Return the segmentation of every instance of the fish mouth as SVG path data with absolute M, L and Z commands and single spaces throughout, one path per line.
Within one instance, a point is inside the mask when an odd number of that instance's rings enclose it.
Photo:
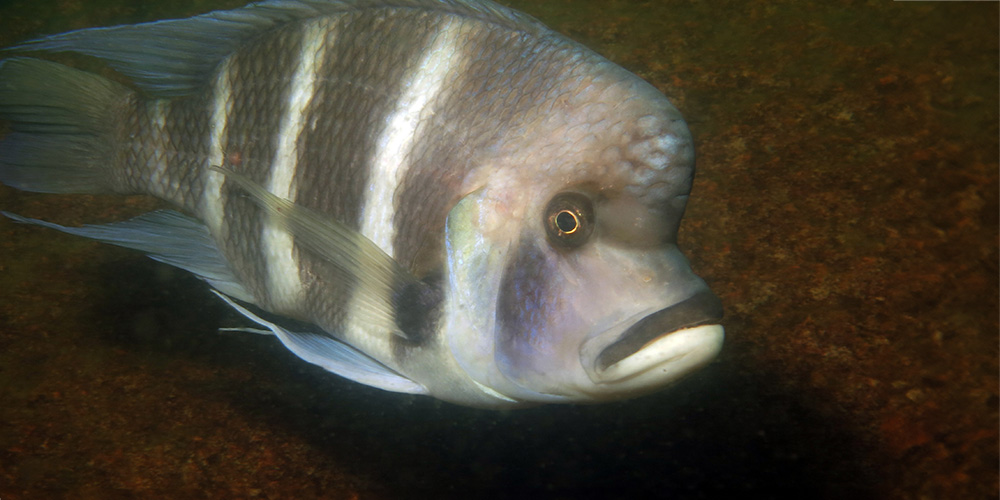
M 594 382 L 607 384 L 629 381 L 628 385 L 649 386 L 660 384 L 678 378 L 713 359 L 721 348 L 724 330 L 717 322 L 724 316 L 721 301 L 710 291 L 704 290 L 679 303 L 647 315 L 627 328 L 614 340 L 600 351 L 587 371 Z

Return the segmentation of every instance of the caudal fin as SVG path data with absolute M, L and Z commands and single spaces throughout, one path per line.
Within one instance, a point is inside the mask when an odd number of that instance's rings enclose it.
M 113 191 L 114 187 L 112 170 L 115 163 L 113 150 L 116 120 L 130 104 L 132 91 L 124 86 L 97 75 L 52 62 L 29 58 L 14 58 L 0 62 L 0 118 L 9 121 L 11 130 L 0 143 L 0 183 L 28 191 L 55 193 L 92 193 Z

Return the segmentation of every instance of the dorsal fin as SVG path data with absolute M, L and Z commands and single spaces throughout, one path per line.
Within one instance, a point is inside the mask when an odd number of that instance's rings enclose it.
M 505 25 L 509 28 L 539 33 L 545 27 L 531 17 L 486 0 L 274 0 L 251 4 L 239 9 L 212 12 L 189 18 L 103 28 L 84 29 L 33 40 L 5 50 L 22 51 L 73 52 L 103 59 L 112 67 L 131 78 L 139 88 L 154 96 L 169 97 L 188 95 L 204 84 L 221 61 L 251 39 L 262 33 L 288 23 L 320 16 L 368 8 L 419 8 L 443 11 Z

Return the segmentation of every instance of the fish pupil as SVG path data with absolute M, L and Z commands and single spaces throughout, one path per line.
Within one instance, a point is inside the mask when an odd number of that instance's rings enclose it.
M 594 215 L 592 202 L 588 196 L 575 192 L 564 192 L 555 196 L 549 203 L 546 209 L 544 221 L 550 242 L 555 247 L 566 249 L 578 247 L 586 243 L 594 230 Z
M 556 216 L 555 223 L 557 228 L 564 234 L 574 234 L 579 228 L 579 222 L 576 215 L 568 210 L 561 210 Z

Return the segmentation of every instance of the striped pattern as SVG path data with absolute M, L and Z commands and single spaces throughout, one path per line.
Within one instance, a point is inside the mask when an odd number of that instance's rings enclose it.
M 394 255 L 395 217 L 396 210 L 394 199 L 403 177 L 410 166 L 411 150 L 419 128 L 434 111 L 432 106 L 450 74 L 461 64 L 463 59 L 457 45 L 460 33 L 460 22 L 450 21 L 441 25 L 416 60 L 418 61 L 402 79 L 401 93 L 385 120 L 386 124 L 375 143 L 376 147 L 369 164 L 370 173 L 362 204 L 360 232 L 390 255 Z M 394 316 L 382 319 L 394 321 L 382 323 L 367 312 L 365 303 L 372 294 L 386 304 L 390 303 L 393 290 L 385 289 L 352 294 L 345 330 L 350 331 L 366 331 L 374 328 L 387 330 L 400 328 L 400 310 L 393 310 Z
M 412 166 L 405 174 L 396 194 L 395 203 L 397 210 L 394 244 L 397 259 L 408 264 L 420 276 L 439 270 L 443 246 L 444 225 L 450 210 L 464 194 L 461 190 L 469 171 L 480 166 L 484 156 L 496 154 L 492 149 L 504 142 L 509 133 L 525 133 L 525 123 L 548 112 L 547 107 L 556 99 L 550 94 L 567 66 L 564 53 L 551 50 L 551 39 L 516 34 L 487 24 L 472 23 L 466 30 L 462 51 L 470 54 L 468 61 L 444 88 L 433 118 L 419 130 L 410 153 Z M 540 165 L 523 165 L 527 168 L 544 167 Z
M 163 176 L 158 181 L 158 189 L 163 193 L 162 197 L 171 200 L 197 214 L 203 196 L 205 179 L 202 174 L 205 160 L 209 154 L 208 132 L 210 127 L 210 118 L 207 112 L 210 100 L 208 96 L 200 95 L 185 100 L 166 101 L 166 113 L 165 128 L 163 132 L 167 153 L 166 169 Z
M 149 165 L 177 185 L 176 169 L 197 172 L 197 203 L 183 203 L 201 214 L 241 283 L 264 309 L 312 322 L 369 353 L 380 353 L 401 366 L 420 362 L 409 353 L 425 346 L 441 318 L 444 226 L 449 210 L 463 193 L 459 189 L 481 155 L 500 142 L 519 119 L 541 112 L 553 79 L 558 79 L 563 54 L 550 50 L 551 40 L 478 20 L 426 10 L 400 8 L 343 13 L 285 25 L 251 41 L 223 61 L 203 96 L 177 100 L 147 121 L 147 127 L 171 129 L 161 143 L 182 139 L 192 145 L 186 155 L 200 160 Z M 427 283 L 401 298 L 388 288 L 361 290 L 355 277 L 334 271 L 324 258 L 305 251 L 221 173 L 207 170 L 210 165 L 221 165 L 238 172 L 273 193 L 357 230 Z M 405 323 L 422 338 L 415 342 L 391 335 Z M 171 128 L 186 122 L 198 125 L 188 133 Z
M 387 118 L 396 112 L 407 82 L 415 71 L 432 36 L 439 31 L 439 20 L 420 12 L 400 11 L 377 16 L 346 16 L 330 24 L 329 32 L 341 40 L 352 40 L 351 44 L 330 42 L 322 66 L 323 79 L 316 82 L 312 104 L 304 112 L 304 121 L 310 125 L 298 138 L 298 164 L 295 176 L 297 188 L 296 202 L 363 232 L 363 208 L 371 197 L 370 182 L 385 173 L 373 174 L 372 159 L 380 155 L 380 141 L 386 137 Z M 300 257 L 300 272 L 305 282 L 306 314 L 328 331 L 340 332 L 354 343 L 373 334 L 385 337 L 393 327 L 392 318 L 374 317 L 361 309 L 361 302 L 374 300 L 384 304 L 386 291 L 366 290 L 363 295 L 352 276 L 330 277 L 329 263 L 305 252 Z M 369 226 L 392 227 L 391 215 L 382 221 L 370 220 Z
M 451 21 L 442 26 L 422 55 L 413 72 L 405 77 L 402 94 L 387 119 L 387 124 L 377 142 L 377 149 L 370 163 L 371 175 L 363 202 L 363 211 L 360 231 L 390 255 L 394 255 L 394 196 L 408 168 L 419 125 L 425 122 L 434 111 L 429 106 L 439 94 L 448 77 L 460 63 L 461 58 L 458 53 L 459 22 Z
M 223 174 L 206 169 L 211 165 L 223 165 L 225 152 L 224 147 L 226 139 L 228 117 L 232 111 L 232 84 L 230 77 L 232 70 L 232 61 L 228 58 L 222 64 L 212 87 L 211 96 L 209 139 L 209 154 L 203 170 L 206 179 L 199 212 L 213 234 L 218 235 L 224 234 L 224 210 L 222 189 L 225 179 Z
M 169 182 L 168 161 L 170 154 L 170 141 L 167 126 L 168 101 L 156 100 L 138 104 L 127 117 L 129 129 L 139 132 L 125 142 L 125 157 L 124 162 L 132 167 L 124 172 L 122 191 L 147 192 L 155 196 L 170 199 L 164 185 Z
M 297 196 L 294 175 L 298 159 L 298 139 L 305 126 L 304 113 L 314 97 L 316 80 L 321 69 L 326 47 L 335 41 L 326 37 L 325 26 L 317 21 L 304 25 L 303 45 L 297 58 L 298 66 L 292 76 L 288 106 L 282 119 L 277 136 L 277 149 L 271 169 L 270 177 L 266 186 L 271 193 L 281 198 L 294 200 Z M 267 221 L 264 226 L 261 239 L 267 268 L 267 289 L 272 307 L 277 311 L 295 311 L 299 305 L 303 288 L 299 273 L 299 260 L 294 247 L 292 236 L 286 231 L 277 227 L 273 221 Z
M 287 26 L 265 37 L 255 40 L 229 58 L 225 64 L 227 76 L 213 92 L 218 99 L 226 98 L 225 104 L 220 100 L 215 102 L 214 109 L 226 108 L 226 115 L 220 131 L 216 130 L 221 148 L 213 151 L 209 165 L 223 165 L 247 177 L 259 185 L 268 186 L 280 141 L 277 133 L 290 103 L 289 94 L 293 85 L 291 78 L 298 64 L 303 38 L 302 26 Z M 223 179 L 214 199 L 206 196 L 205 201 L 211 208 L 209 224 L 219 224 L 215 232 L 221 248 L 241 281 L 256 298 L 259 305 L 285 313 L 288 300 L 283 297 L 275 301 L 270 291 L 272 282 L 264 230 L 266 219 L 255 204 L 238 188 Z M 213 189 L 216 184 L 216 174 L 212 174 L 207 185 Z M 278 291 L 282 296 L 289 294 L 289 290 L 283 288 Z
M 389 289 L 359 295 L 350 276 L 331 279 L 326 262 L 314 255 L 300 253 L 290 235 L 265 218 L 240 190 L 231 186 L 221 173 L 206 170 L 209 165 L 223 165 L 241 173 L 278 195 L 355 227 L 392 255 L 395 232 L 393 200 L 407 169 L 412 143 L 439 90 L 456 71 L 460 21 L 443 24 L 441 17 L 405 11 L 382 16 L 321 18 L 280 30 L 226 59 L 211 86 L 207 109 L 206 154 L 201 166 L 203 183 L 198 208 L 239 276 L 263 307 L 290 315 L 319 320 L 328 331 L 370 331 L 374 322 L 371 313 L 363 313 L 354 299 L 363 295 L 387 302 Z M 336 44 L 337 39 L 352 39 L 356 44 Z M 393 328 L 389 322 L 375 329 Z
M 298 250 L 291 236 L 266 218 L 239 189 L 228 184 L 223 174 L 206 169 L 219 164 L 245 175 L 271 192 L 354 227 L 422 278 L 440 272 L 444 223 L 448 210 L 461 194 L 458 188 L 473 165 L 475 152 L 498 140 L 512 118 L 537 105 L 544 92 L 529 100 L 510 89 L 536 90 L 529 84 L 553 77 L 559 65 L 539 58 L 539 39 L 529 34 L 513 35 L 501 27 L 430 11 L 390 9 L 349 13 L 289 24 L 254 40 L 222 62 L 204 97 L 149 103 L 142 118 L 154 151 L 174 151 L 166 156 L 139 161 L 156 187 L 153 192 L 200 212 L 238 276 L 263 307 L 305 319 L 318 320 L 329 331 L 369 330 L 371 317 L 361 313 L 351 277 L 331 278 L 326 261 Z M 372 292 L 386 302 L 390 290 Z M 183 191 L 190 183 L 198 190 L 193 196 Z M 193 184 L 188 178 L 191 171 L 198 174 Z M 182 141 L 188 148 L 171 146 Z

